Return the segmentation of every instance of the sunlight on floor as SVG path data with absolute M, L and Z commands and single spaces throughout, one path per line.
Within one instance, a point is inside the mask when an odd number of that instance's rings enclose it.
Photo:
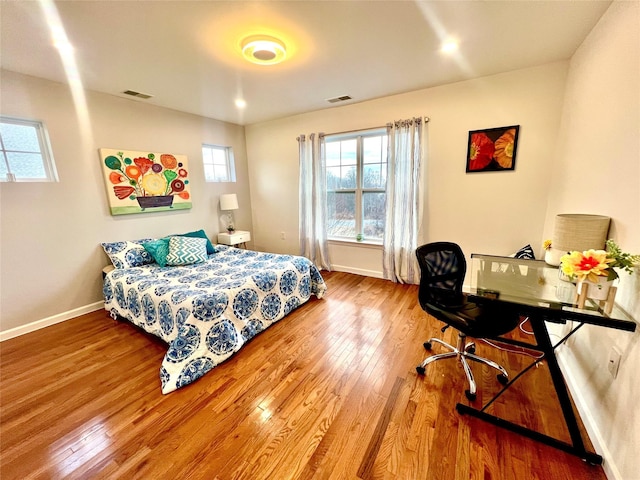
M 70 432 L 61 442 L 55 442 L 65 446 L 63 451 L 57 451 L 55 444 L 51 446 L 51 457 L 57 459 L 54 463 L 57 467 L 60 478 L 66 477 L 70 475 L 79 467 L 85 465 L 94 457 L 105 450 L 110 448 L 112 444 L 112 439 L 108 434 L 108 430 L 106 424 L 103 420 L 99 420 L 94 424 L 88 427 L 86 424 L 82 425 L 75 431 Z M 73 437 L 77 437 L 76 441 L 70 445 L 68 440 Z

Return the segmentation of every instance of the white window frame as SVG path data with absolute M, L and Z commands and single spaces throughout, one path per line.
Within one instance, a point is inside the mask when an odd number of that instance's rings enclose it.
M 236 182 L 235 163 L 232 147 L 207 144 L 202 144 L 203 164 L 205 172 L 205 181 L 211 183 Z M 207 174 L 207 166 L 211 166 L 214 167 L 214 172 L 216 166 L 220 167 L 221 165 L 225 170 L 225 177 L 212 177 Z M 214 157 L 215 153 L 224 155 L 224 165 L 215 162 Z M 210 154 L 211 161 L 207 161 L 207 150 Z
M 7 171 L 7 175 L 0 178 L 0 182 L 57 182 L 58 178 L 48 134 L 43 122 L 7 116 L 0 116 L 0 124 L 6 124 L 19 125 L 31 127 L 35 129 L 39 145 L 40 151 L 22 150 L 12 150 L 6 149 L 0 132 L 0 162 L 4 163 Z M 42 164 L 45 174 L 45 178 L 18 177 L 11 170 L 7 155 L 8 152 L 15 153 L 21 153 L 38 154 L 42 160 Z
M 337 192 L 344 193 L 355 193 L 355 232 L 357 237 L 360 234 L 364 235 L 363 214 L 363 194 L 371 192 L 376 193 L 386 193 L 386 188 L 363 188 L 363 181 L 364 162 L 363 153 L 363 139 L 366 137 L 378 137 L 387 136 L 386 128 L 381 129 L 371 129 L 341 134 L 329 135 L 325 135 L 325 144 L 334 141 L 341 141 L 353 139 L 357 140 L 356 155 L 356 188 L 343 188 L 332 190 L 327 187 L 327 193 Z M 332 235 L 327 231 L 327 238 L 331 241 L 355 241 L 354 237 Z M 382 244 L 383 239 L 372 238 L 364 236 L 364 243 Z M 388 167 L 388 158 L 387 160 L 387 169 Z

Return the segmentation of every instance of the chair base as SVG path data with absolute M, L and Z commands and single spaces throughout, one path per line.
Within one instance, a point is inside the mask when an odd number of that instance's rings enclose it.
M 508 383 L 509 379 L 507 371 L 500 365 L 489 359 L 475 355 L 475 344 L 466 342 L 466 335 L 459 332 L 458 339 L 458 345 L 455 347 L 437 338 L 432 338 L 423 345 L 429 351 L 433 342 L 440 344 L 451 351 L 430 356 L 423 361 L 416 369 L 419 374 L 424 375 L 426 366 L 435 361 L 448 358 L 458 357 L 463 366 L 467 378 L 469 383 L 469 389 L 464 391 L 467 398 L 472 401 L 476 399 L 477 388 L 472 371 L 467 360 L 470 360 L 490 366 L 500 372 L 497 376 L 498 381 L 502 384 Z

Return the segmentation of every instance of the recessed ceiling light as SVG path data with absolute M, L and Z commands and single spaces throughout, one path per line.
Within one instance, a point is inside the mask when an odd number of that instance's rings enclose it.
M 246 101 L 243 99 L 236 99 L 235 102 L 236 107 L 242 109 L 244 109 L 246 106 Z
M 444 42 L 443 41 L 441 48 L 441 52 L 446 53 L 451 53 L 457 51 L 459 47 L 459 45 L 458 41 L 453 39 L 450 39 Z
M 263 35 L 257 35 L 246 38 L 242 43 L 242 51 L 245 58 L 252 63 L 263 65 L 270 65 L 282 62 L 286 57 L 286 48 L 283 42 L 274 37 Z

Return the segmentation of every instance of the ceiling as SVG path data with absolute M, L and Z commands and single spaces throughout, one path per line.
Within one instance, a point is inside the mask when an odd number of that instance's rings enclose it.
M 0 1 L 0 66 L 5 69 L 61 82 L 78 79 L 84 88 L 243 125 L 537 65 L 569 59 L 612 2 L 606 1 L 184 1 L 24 1 Z M 242 58 L 239 45 L 244 38 L 257 34 L 271 34 L 283 40 L 288 49 L 288 59 L 281 64 L 268 66 L 253 65 Z M 66 36 L 74 49 L 63 58 L 53 44 L 52 29 Z M 442 41 L 451 37 L 459 40 L 460 51 L 449 56 L 439 52 Z M 153 95 L 147 101 L 122 94 L 126 89 Z M 327 99 L 348 94 L 353 100 L 335 104 L 327 103 Z M 238 110 L 233 101 L 242 97 L 248 105 Z

